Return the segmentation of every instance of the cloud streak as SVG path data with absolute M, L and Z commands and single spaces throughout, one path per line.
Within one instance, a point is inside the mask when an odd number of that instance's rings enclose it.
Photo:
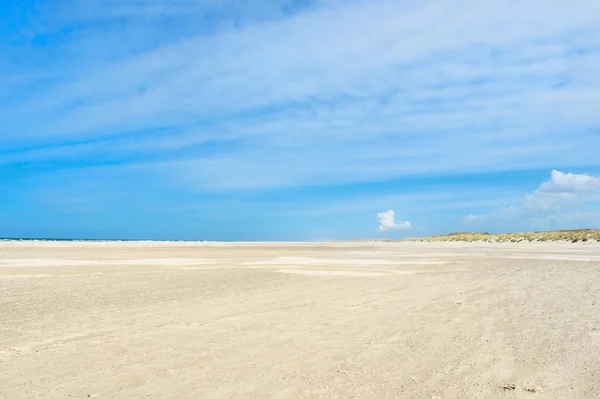
M 524 4 L 504 0 L 491 4 L 447 2 L 444 6 L 434 2 L 410 3 L 378 0 L 368 1 L 307 3 L 294 9 L 291 2 L 274 3 L 271 19 L 258 22 L 254 16 L 268 4 L 258 2 L 252 10 L 197 2 L 183 2 L 176 8 L 143 1 L 111 3 L 110 7 L 98 7 L 94 21 L 74 10 L 66 21 L 58 17 L 57 24 L 89 21 L 85 39 L 106 40 L 94 64 L 38 71 L 33 76 L 42 83 L 26 91 L 35 81 L 13 79 L 7 88 L 15 94 L 3 103 L 1 146 L 11 151 L 11 162 L 26 161 L 33 146 L 49 159 L 63 157 L 65 145 L 108 161 L 116 157 L 127 163 L 153 163 L 166 176 L 187 176 L 188 183 L 204 190 L 342 183 L 385 180 L 424 172 L 451 173 L 596 164 L 593 148 L 600 142 L 594 130 L 600 123 L 595 107 L 600 97 L 600 50 L 592 39 L 600 30 L 595 23 L 600 7 L 591 1 L 574 6 L 557 2 L 551 12 L 541 0 Z M 96 29 L 95 19 L 112 23 L 163 18 L 175 23 L 185 16 L 178 7 L 191 8 L 206 19 L 215 14 L 223 28 L 203 32 L 189 27 L 151 31 L 146 23 L 131 23 L 131 36 L 149 35 L 158 45 L 135 45 L 113 53 L 110 46 L 122 40 L 123 32 L 115 28 L 107 33 Z M 69 50 L 81 47 L 74 38 L 64 44 Z M 203 172 L 218 165 L 219 178 Z M 217 147 L 207 159 L 202 146 Z M 22 70 L 23 65 L 9 64 L 7 69 Z M 128 145 L 140 141 L 142 147 Z

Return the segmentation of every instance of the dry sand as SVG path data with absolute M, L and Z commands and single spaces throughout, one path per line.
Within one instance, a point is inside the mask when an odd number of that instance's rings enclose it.
M 347 243 L 302 244 L 97 243 L 0 242 L 0 398 L 369 398 L 600 398 L 600 244 L 495 244 Z

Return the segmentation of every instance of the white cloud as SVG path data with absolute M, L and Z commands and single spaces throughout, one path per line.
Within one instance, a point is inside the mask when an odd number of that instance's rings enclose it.
M 564 173 L 554 169 L 551 174 L 551 179 L 548 181 L 542 184 L 536 192 L 538 195 L 546 193 L 551 194 L 559 194 L 570 193 L 582 195 L 595 192 L 600 192 L 600 178 L 584 174 Z
M 584 174 L 566 173 L 553 169 L 550 179 L 542 184 L 531 194 L 526 195 L 520 203 L 497 209 L 485 215 L 470 215 L 464 218 L 465 222 L 480 226 L 486 225 L 497 226 L 517 226 L 528 229 L 542 229 L 596 227 L 600 220 L 600 214 L 598 206 L 600 205 L 600 177 Z
M 383 232 L 387 230 L 412 229 L 412 225 L 407 221 L 402 221 L 398 223 L 395 222 L 395 213 L 392 209 L 387 211 L 378 213 L 377 216 L 379 223 L 378 231 Z

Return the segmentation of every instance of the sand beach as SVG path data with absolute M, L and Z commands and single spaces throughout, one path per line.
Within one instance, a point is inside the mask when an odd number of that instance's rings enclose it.
M 483 398 L 600 398 L 600 245 L 596 243 L 380 243 L 374 242 L 302 243 L 44 242 L 0 242 L 0 398 Z

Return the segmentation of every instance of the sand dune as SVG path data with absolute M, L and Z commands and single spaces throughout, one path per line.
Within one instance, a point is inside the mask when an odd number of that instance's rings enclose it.
M 600 398 L 600 244 L 328 243 L 97 243 L 1 242 L 0 247 L 0 398 L 344 398 Z

